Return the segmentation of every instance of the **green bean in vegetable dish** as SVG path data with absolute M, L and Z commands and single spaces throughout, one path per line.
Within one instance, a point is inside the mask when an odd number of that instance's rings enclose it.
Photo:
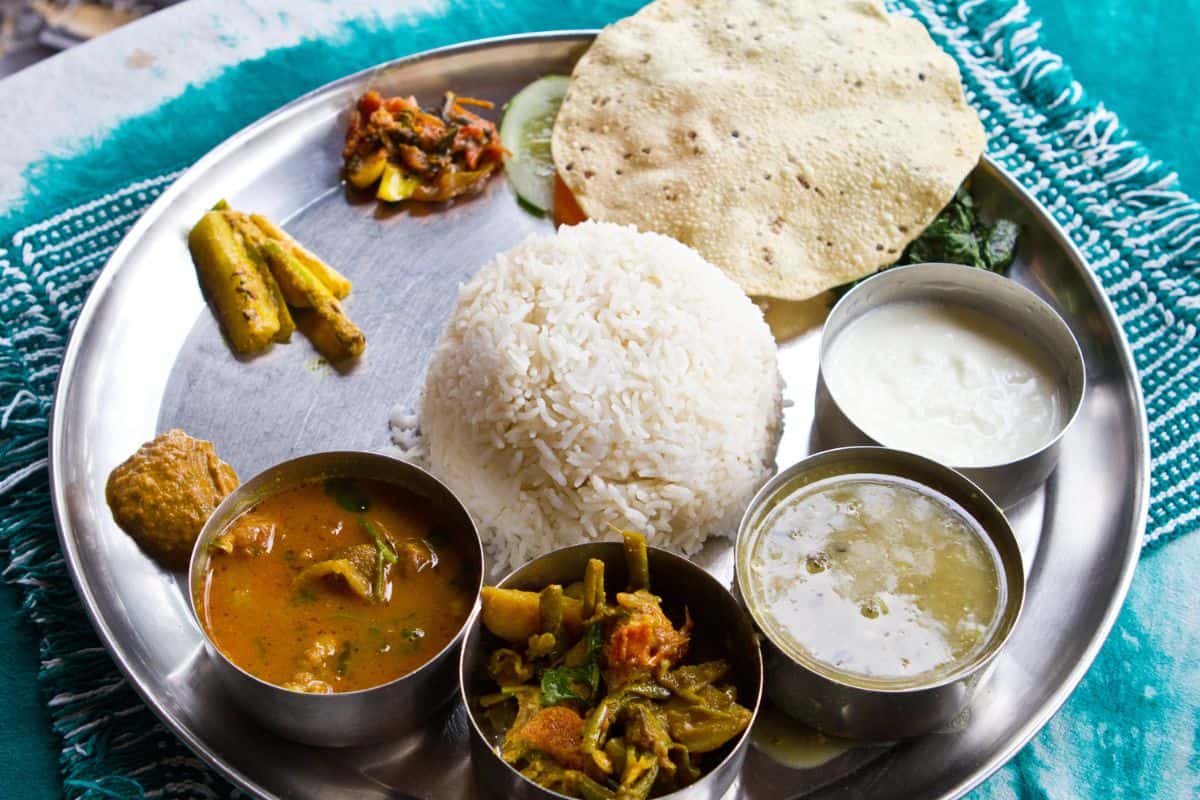
M 738 703 L 736 689 L 726 681 L 732 667 L 725 660 L 686 663 L 694 622 L 685 608 L 682 621 L 669 619 L 651 588 L 645 539 L 638 533 L 623 534 L 631 586 L 610 599 L 604 589 L 604 563 L 592 558 L 579 581 L 564 587 L 554 583 L 538 592 L 485 587 L 482 596 L 482 623 L 493 634 L 509 644 L 490 653 L 486 670 L 497 691 L 477 698 L 490 724 L 504 734 L 499 754 L 526 777 L 548 789 L 585 800 L 640 800 L 673 792 L 701 778 L 707 757 L 740 735 L 751 722 L 752 711 Z

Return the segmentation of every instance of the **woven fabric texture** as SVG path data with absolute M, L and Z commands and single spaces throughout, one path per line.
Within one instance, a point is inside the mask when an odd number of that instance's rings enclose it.
M 1114 115 L 1087 96 L 1058 57 L 1042 48 L 1026 3 L 1007 0 L 930 1 L 894 0 L 892 10 L 915 16 L 959 63 L 970 102 L 978 109 L 989 134 L 989 153 L 1040 200 L 1086 255 L 1117 309 L 1139 366 L 1152 436 L 1153 473 L 1146 546 L 1159 545 L 1199 526 L 1200 357 L 1194 338 L 1199 302 L 1196 267 L 1200 260 L 1200 206 L 1179 191 L 1173 175 L 1127 135 Z M 236 793 L 157 722 L 119 675 L 80 610 L 56 541 L 47 485 L 47 433 L 52 394 L 71 325 L 91 285 L 125 232 L 171 181 L 213 142 L 193 142 L 193 149 L 159 154 L 157 171 L 140 174 L 104 173 L 105 184 L 87 187 L 94 200 L 37 221 L 14 216 L 0 222 L 0 534 L 12 555 L 4 576 L 25 588 L 25 608 L 43 636 L 41 679 L 63 747 L 64 793 L 73 797 L 224 797 Z M 303 44 L 296 52 L 269 54 L 255 68 L 286 63 L 276 95 L 264 95 L 251 116 L 265 114 L 275 104 L 341 74 L 403 52 L 445 41 L 545 27 L 588 27 L 631 13 L 640 3 L 563 3 L 549 20 L 517 22 L 502 14 L 485 23 L 480 4 L 461 1 L 429 20 L 406 18 L 403 28 L 350 29 L 343 41 Z M 195 104 L 228 88 L 219 82 L 196 90 Z M 233 116 L 226 136 L 248 121 Z M 318 46 L 336 59 L 309 58 Z M 1025 778 L 1014 773 L 1003 784 L 1020 785 Z M 388 55 L 379 57 L 383 41 L 392 42 Z

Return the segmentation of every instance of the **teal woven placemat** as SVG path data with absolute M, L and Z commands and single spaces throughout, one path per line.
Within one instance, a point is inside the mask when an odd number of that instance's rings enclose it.
M 301 93 L 349 72 L 410 52 L 473 38 L 540 29 L 596 27 L 633 11 L 640 2 L 511 2 L 503 8 L 459 0 L 425 16 L 347 24 L 339 36 L 276 50 L 227 70 L 140 118 L 126 121 L 84 153 L 31 166 L 38 190 L 0 221 L 0 500 L 4 509 L 0 535 L 12 552 L 6 575 L 26 589 L 26 609 L 43 636 L 41 677 L 62 749 L 66 795 L 84 797 L 226 797 L 233 791 L 160 726 L 118 675 L 82 613 L 57 548 L 46 488 L 47 423 L 53 387 L 71 323 L 104 261 L 134 221 L 183 168 L 232 132 Z M 1147 545 L 1158 545 L 1200 526 L 1196 439 L 1200 434 L 1200 358 L 1194 338 L 1198 305 L 1195 268 L 1200 261 L 1200 206 L 1179 192 L 1170 173 L 1126 134 L 1115 117 L 1090 100 L 1057 57 L 1043 49 L 1024 3 L 1007 0 L 944 2 L 894 0 L 892 8 L 918 17 L 961 66 L 970 101 L 979 109 L 989 134 L 989 152 L 1051 210 L 1095 268 L 1121 317 L 1141 371 L 1152 437 L 1153 471 Z M 979 794 L 987 797 L 1195 796 L 1195 765 L 1171 743 L 1195 740 L 1197 676 L 1184 651 L 1167 653 L 1162 642 L 1194 643 L 1176 588 L 1147 589 L 1167 600 L 1164 623 L 1125 614 L 1095 668 L 1060 718 Z M 1186 591 L 1187 572 L 1151 555 L 1153 573 L 1170 575 Z M 1143 606 L 1136 584 L 1131 605 Z

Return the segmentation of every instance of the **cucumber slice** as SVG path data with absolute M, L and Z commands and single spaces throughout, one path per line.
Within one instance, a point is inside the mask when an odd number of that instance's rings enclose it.
M 569 82 L 569 77 L 560 75 L 549 75 L 535 81 L 516 94 L 507 104 L 500 128 L 501 143 L 511 154 L 505 161 L 506 176 L 520 199 L 534 210 L 543 213 L 553 209 L 554 181 L 554 167 L 551 151 L 551 135 L 556 116 Z

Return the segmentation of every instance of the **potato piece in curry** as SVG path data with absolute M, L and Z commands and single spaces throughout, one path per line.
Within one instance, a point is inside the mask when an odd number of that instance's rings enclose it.
M 694 624 L 685 608 L 680 621 L 674 623 L 662 609 L 661 599 L 651 593 L 646 544 L 641 535 L 625 533 L 625 550 L 632 584 L 611 603 L 604 590 L 604 563 L 592 559 L 580 582 L 567 587 L 551 585 L 538 592 L 485 587 L 480 618 L 489 632 L 509 644 L 490 653 L 486 672 L 499 691 L 475 699 L 496 731 L 504 735 L 499 755 L 529 779 L 553 791 L 586 800 L 640 800 L 676 791 L 700 779 L 710 755 L 743 734 L 753 713 L 738 703 L 736 689 L 727 681 L 731 667 L 724 659 L 686 664 Z
M 217 457 L 211 442 L 196 439 L 177 429 L 172 429 L 145 444 L 133 455 L 110 473 L 106 487 L 106 499 L 117 525 L 138 542 L 142 549 L 169 569 L 186 569 L 196 539 L 212 511 L 239 483 L 235 470 Z
M 267 682 L 297 691 L 323 693 L 355 691 L 381 685 L 414 671 L 443 649 L 458 633 L 472 607 L 479 574 L 428 502 L 398 486 L 379 481 L 339 478 L 307 483 L 269 495 L 239 516 L 211 542 L 211 557 L 193 598 L 202 624 L 216 647 L 239 667 Z

